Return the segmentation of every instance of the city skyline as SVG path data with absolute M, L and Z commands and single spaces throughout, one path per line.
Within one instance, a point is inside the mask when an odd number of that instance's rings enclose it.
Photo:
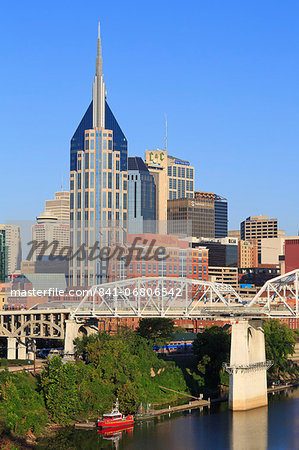
M 189 160 L 196 168 L 195 188 L 204 191 L 217 192 L 229 199 L 229 229 L 239 228 L 240 222 L 250 215 L 266 214 L 278 219 L 279 229 L 285 229 L 287 234 L 298 234 L 299 214 L 286 199 L 289 192 L 295 191 L 298 184 L 295 170 L 298 156 L 294 157 L 296 132 L 292 124 L 296 118 L 296 94 L 294 89 L 292 99 L 287 102 L 289 91 L 293 85 L 298 63 L 295 58 L 284 70 L 290 85 L 282 83 L 282 72 L 276 72 L 276 79 L 266 77 L 274 63 L 274 45 L 266 40 L 275 35 L 268 23 L 261 51 L 273 49 L 273 55 L 264 54 L 265 62 L 250 64 L 249 57 L 256 51 L 256 57 L 261 56 L 256 38 L 249 46 L 250 28 L 248 39 L 241 35 L 241 42 L 247 42 L 247 59 L 238 52 L 240 44 L 233 44 L 234 30 L 230 35 L 222 27 L 227 48 L 213 40 L 214 51 L 208 60 L 205 51 L 212 46 L 201 43 L 192 68 L 191 53 L 196 49 L 189 37 L 196 37 L 195 42 L 203 32 L 207 38 L 216 28 L 208 28 L 208 7 L 203 11 L 206 21 L 202 20 L 198 28 L 191 19 L 191 31 L 187 31 L 187 20 L 182 18 L 180 42 L 172 42 L 171 36 L 178 31 L 173 29 L 179 24 L 178 6 L 170 13 L 174 23 L 168 26 L 169 37 L 157 32 L 160 21 L 166 17 L 166 10 L 162 9 L 160 18 L 153 26 L 152 40 L 143 32 L 137 46 L 130 32 L 122 36 L 123 27 L 112 19 L 107 10 L 97 11 L 97 17 L 84 16 L 86 20 L 83 32 L 72 33 L 72 41 L 69 35 L 71 24 L 76 25 L 79 19 L 76 7 L 70 15 L 64 31 L 60 22 L 55 23 L 55 36 L 48 34 L 52 11 L 46 21 L 42 11 L 36 12 L 26 23 L 26 27 L 41 14 L 42 22 L 25 35 L 21 17 L 17 16 L 11 28 L 10 33 L 18 27 L 25 43 L 16 74 L 24 81 L 14 84 L 17 78 L 8 76 L 14 70 L 15 52 L 10 60 L 8 53 L 12 50 L 20 51 L 14 39 L 9 39 L 4 56 L 8 57 L 6 76 L 2 74 L 2 86 L 6 85 L 2 122 L 6 130 L 3 143 L 9 151 L 2 156 L 5 165 L 15 162 L 13 178 L 8 170 L 2 179 L 3 187 L 10 194 L 2 202 L 1 221 L 31 219 L 38 215 L 45 198 L 49 198 L 60 186 L 62 174 L 67 181 L 69 142 L 78 117 L 87 106 L 88 90 L 93 77 L 94 63 L 88 64 L 96 55 L 94 40 L 96 33 L 96 22 L 100 19 L 103 30 L 105 63 L 104 72 L 109 94 L 108 99 L 121 124 L 129 143 L 129 156 L 143 156 L 146 149 L 164 148 L 164 112 L 168 115 L 168 152 Z M 236 88 L 241 97 L 234 102 L 228 101 L 228 93 L 220 86 L 241 62 L 240 83 L 235 79 L 235 87 L 230 85 L 228 91 L 236 96 Z M 179 55 L 174 55 L 177 46 L 181 63 L 178 71 L 184 81 L 184 98 L 172 103 L 177 74 L 172 71 Z M 225 69 L 221 79 L 211 71 L 217 52 L 222 58 L 230 48 L 237 53 L 218 68 Z M 146 91 L 140 78 L 142 63 L 147 62 L 152 70 L 152 86 Z M 13 108 L 8 103 L 8 94 L 13 105 L 19 97 L 19 113 L 23 120 L 17 128 L 12 120 Z M 71 78 L 65 77 L 76 48 L 82 46 L 76 52 L 83 60 L 84 71 L 77 62 L 71 68 Z M 291 15 L 282 9 L 280 18 L 272 12 L 272 27 L 282 24 Z M 46 48 L 50 63 L 45 78 L 38 80 L 33 73 L 38 75 L 43 67 Z M 239 91 L 248 79 L 245 72 L 246 65 L 255 82 L 248 85 L 247 99 Z M 285 51 L 288 36 L 294 32 L 291 21 L 289 30 L 283 29 L 284 35 L 278 53 Z M 157 46 L 160 38 L 169 63 L 161 66 L 161 72 L 155 68 L 166 56 Z M 288 170 L 285 183 L 269 183 L 269 179 L 279 179 L 280 172 Z M 46 117 L 50 127 L 45 141 L 40 140 Z M 204 84 L 213 73 L 214 78 L 207 84 L 208 94 L 202 96 Z M 40 49 L 39 59 L 29 47 L 29 42 Z M 220 119 L 221 114 L 232 106 L 234 113 Z M 136 29 L 140 31 L 142 25 L 149 27 L 151 15 L 146 23 L 143 19 Z M 296 53 L 296 44 L 292 41 L 288 48 L 290 53 Z M 40 42 L 37 36 L 43 24 L 45 32 Z M 270 112 L 271 98 L 276 106 L 276 115 Z M 183 130 L 191 122 L 188 133 L 177 128 L 178 119 Z M 262 93 L 260 84 L 265 87 L 267 81 L 269 89 Z M 243 109 L 237 110 L 237 104 L 243 100 Z M 208 100 L 211 108 L 204 118 Z M 61 23 L 67 11 L 62 8 Z M 244 109 L 249 104 L 250 108 L 244 116 Z M 233 122 L 240 113 L 242 120 Z M 272 91 L 276 87 L 281 87 L 279 93 Z M 96 10 L 95 2 L 90 2 L 93 6 L 92 13 Z M 200 128 L 193 128 L 197 119 Z M 156 92 L 155 103 L 150 97 Z M 248 21 L 253 22 L 253 10 Z M 211 150 L 214 151 L 211 170 Z M 204 75 L 196 75 L 199 68 Z M 190 110 L 188 115 L 184 108 L 189 106 Z M 27 56 L 27 67 L 22 61 Z M 211 112 L 217 113 L 211 121 Z M 289 165 L 288 153 L 293 162 Z M 24 203 L 24 196 L 31 201 Z M 223 134 L 225 125 L 229 131 Z M 66 180 L 63 188 L 69 188 Z M 64 45 L 58 46 L 59 38 Z M 148 76 L 143 72 L 145 83 Z M 146 60 L 142 50 L 146 49 Z M 223 94 L 216 100 L 217 93 Z M 39 107 L 40 115 L 35 114 Z M 258 122 L 264 118 L 267 122 Z M 53 115 L 55 106 L 57 114 Z

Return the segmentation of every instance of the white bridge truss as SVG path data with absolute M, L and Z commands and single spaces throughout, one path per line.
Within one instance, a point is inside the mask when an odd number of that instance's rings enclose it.
M 263 309 L 263 310 L 266 315 L 275 313 L 279 314 L 280 311 L 284 311 L 291 317 L 299 317 L 299 268 L 298 269 L 268 280 L 248 305 L 249 307 L 258 306 Z
M 199 313 L 206 315 L 203 311 L 216 306 L 225 307 L 226 313 L 232 304 L 242 306 L 242 299 L 232 286 L 223 284 L 184 278 L 154 277 L 140 277 L 93 286 L 71 314 L 72 318 L 87 317 L 189 317 L 198 317 Z
M 299 268 L 284 275 L 269 280 L 251 301 L 244 301 L 231 285 L 217 283 L 186 278 L 152 277 L 144 277 L 127 279 L 93 286 L 86 294 L 77 307 L 72 310 L 70 318 L 107 317 L 157 317 L 188 318 L 211 317 L 230 317 L 237 316 L 258 317 L 299 318 L 298 302 L 299 276 Z

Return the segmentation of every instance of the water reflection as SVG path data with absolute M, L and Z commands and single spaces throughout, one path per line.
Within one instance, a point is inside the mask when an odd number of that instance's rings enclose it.
M 263 407 L 248 411 L 234 412 L 232 414 L 231 435 L 231 450 L 267 450 L 268 444 L 268 407 Z
M 98 434 L 103 437 L 103 441 L 109 441 L 113 444 L 111 448 L 118 450 L 120 441 L 124 433 L 132 436 L 133 432 L 134 426 L 122 426 L 124 427 L 119 427 L 113 430 L 98 430 Z
M 239 412 L 232 412 L 227 410 L 227 403 L 212 405 L 210 409 L 197 410 L 169 416 L 162 416 L 153 420 L 137 423 L 131 429 L 120 432 L 116 430 L 106 435 L 95 430 L 89 432 L 70 429 L 61 430 L 54 438 L 43 440 L 36 448 L 51 450 L 68 450 L 72 449 L 93 450 L 99 449 L 112 450 L 198 450 L 227 450 L 258 450 L 287 449 L 294 450 L 299 448 L 299 388 L 269 397 L 269 406 L 249 411 Z

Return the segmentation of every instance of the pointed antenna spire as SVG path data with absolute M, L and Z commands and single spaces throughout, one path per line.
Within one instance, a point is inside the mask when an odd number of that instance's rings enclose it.
M 61 189 L 63 192 L 63 175 L 62 177 Z
M 96 74 L 97 76 L 101 76 L 102 74 L 102 53 L 101 46 L 100 27 L 100 21 L 98 24 L 98 32 L 97 45 L 97 49 L 96 68 Z
M 93 127 L 105 127 L 105 105 L 106 91 L 104 82 L 103 77 L 103 70 L 102 51 L 101 47 L 100 26 L 100 22 L 98 25 L 97 52 L 96 63 L 96 72 L 93 85 Z

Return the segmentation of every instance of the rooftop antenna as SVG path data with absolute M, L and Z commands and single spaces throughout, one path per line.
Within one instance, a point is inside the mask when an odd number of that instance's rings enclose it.
M 63 175 L 62 177 L 61 190 L 62 192 L 63 190 Z
M 165 113 L 165 150 L 167 153 L 167 116 Z

